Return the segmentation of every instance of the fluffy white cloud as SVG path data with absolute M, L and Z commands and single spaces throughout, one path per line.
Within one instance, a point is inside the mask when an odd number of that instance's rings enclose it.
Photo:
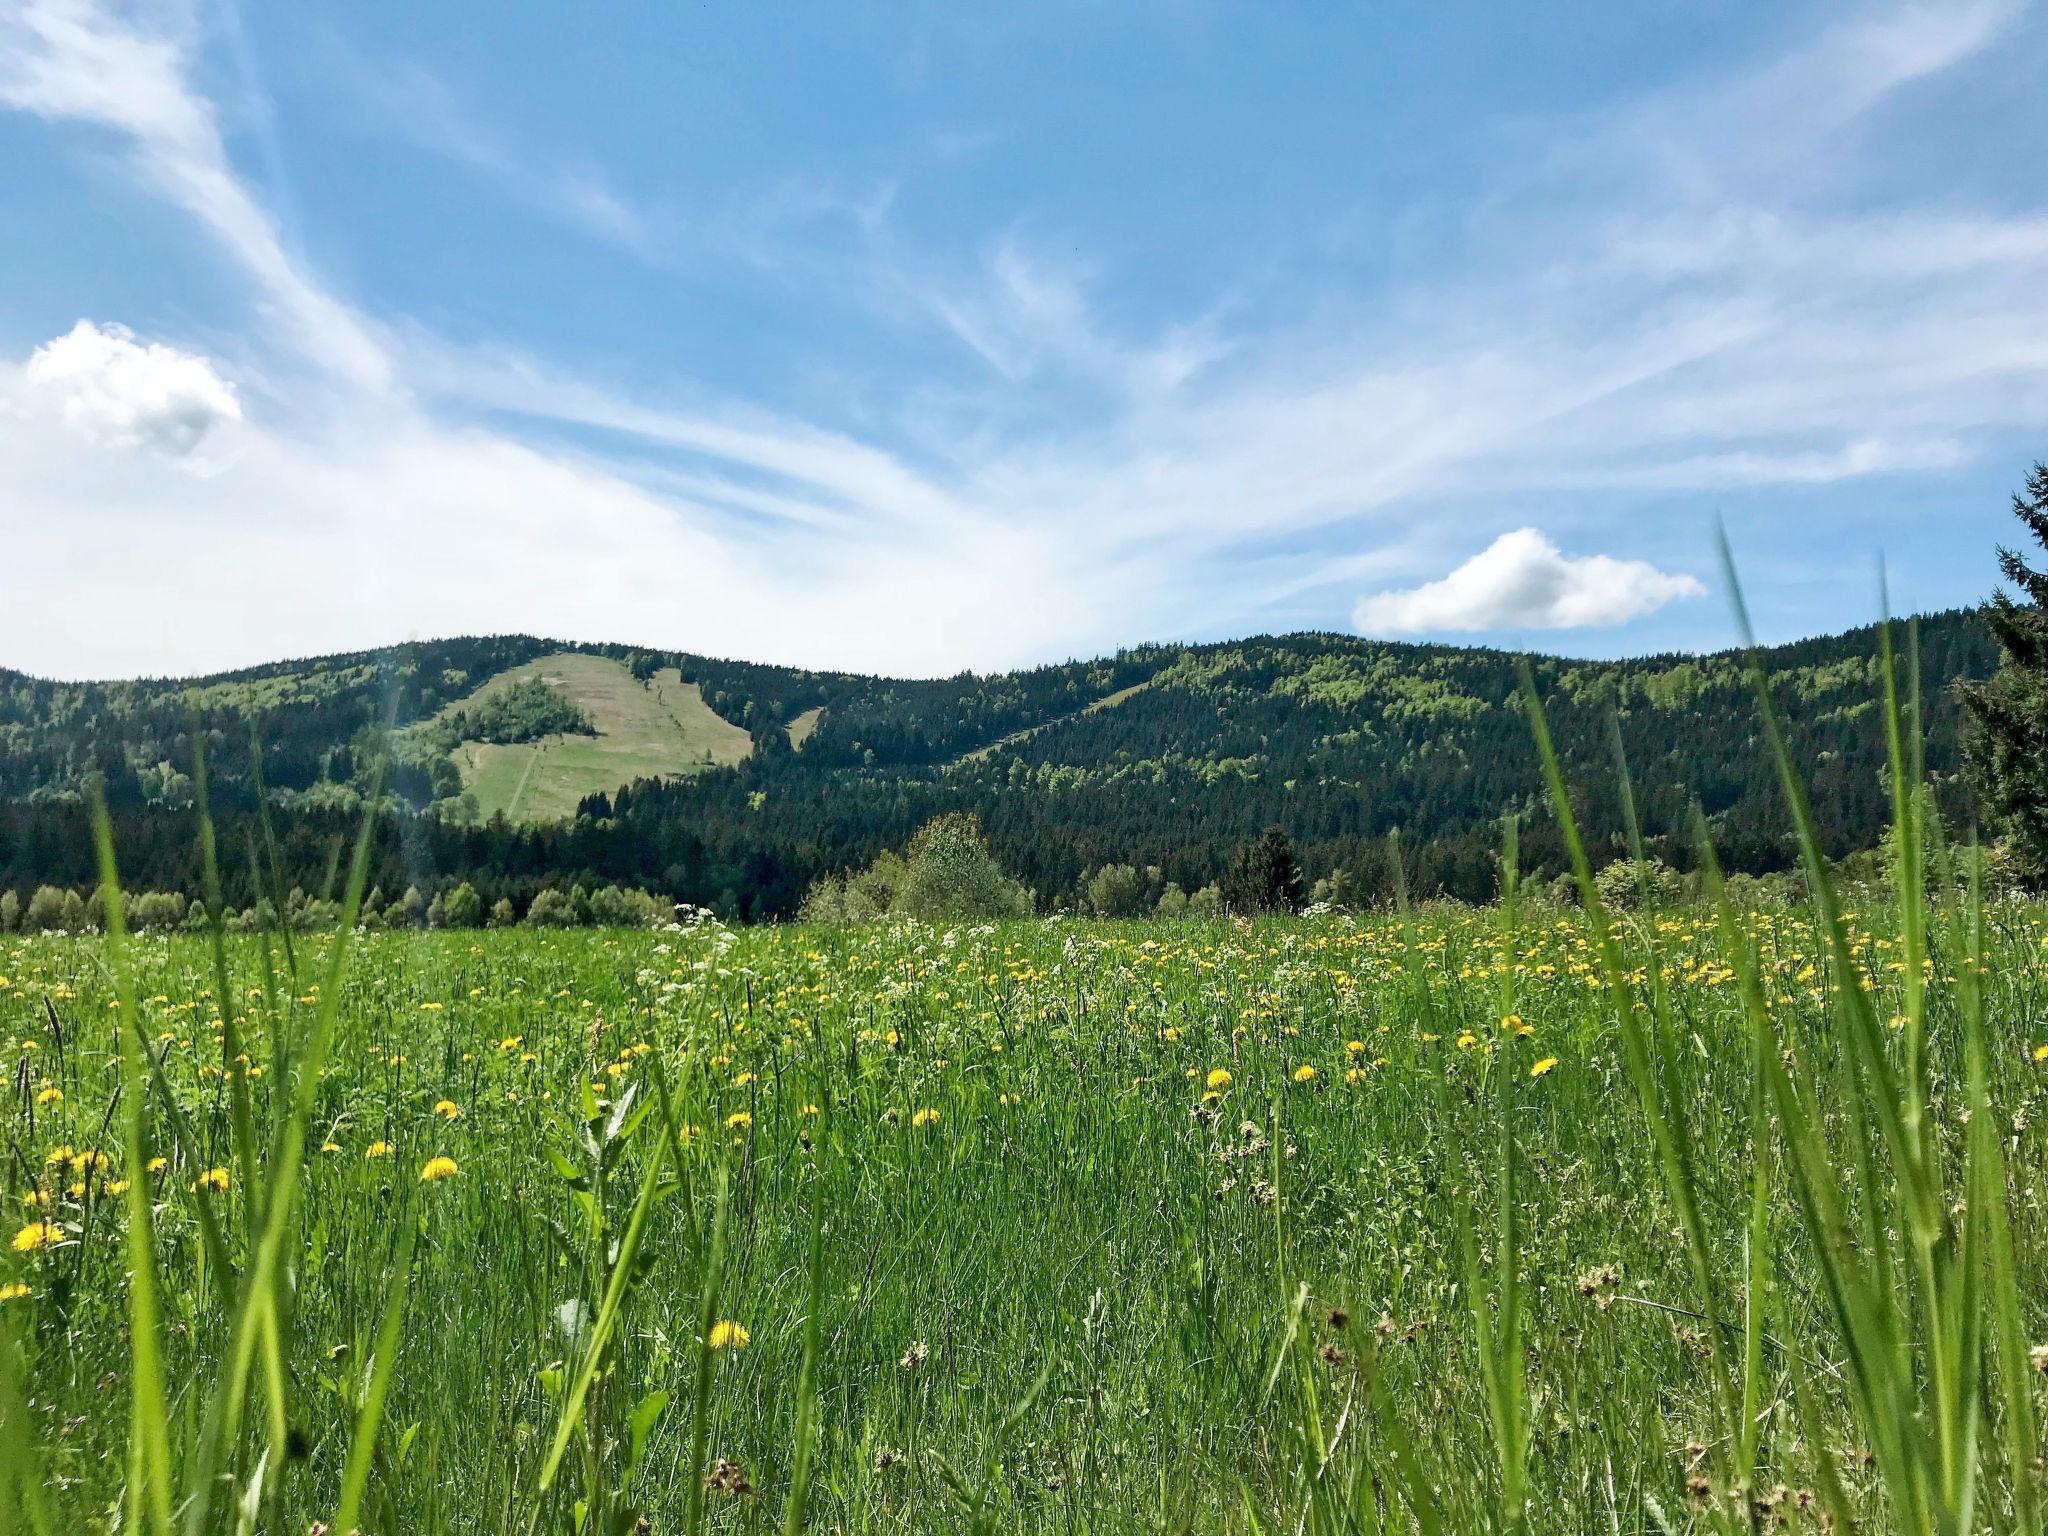
M 124 326 L 81 319 L 70 332 L 37 348 L 27 361 L 23 377 L 45 398 L 56 402 L 68 424 L 96 442 L 119 447 L 146 447 L 176 458 L 188 459 L 225 424 L 240 421 L 241 411 L 233 390 L 206 358 L 159 343 L 140 341 Z
M 1411 589 L 1370 595 L 1358 602 L 1354 618 L 1361 632 L 1390 633 L 1576 628 L 1620 624 L 1647 614 L 1675 599 L 1701 595 L 1705 589 L 1692 575 L 1665 573 L 1647 562 L 1601 556 L 1569 557 L 1538 529 L 1523 528 L 1505 534 L 1443 578 Z
M 1308 290 L 1266 310 L 1257 278 L 1193 316 L 1128 323 L 1097 305 L 1090 257 L 1041 255 L 1020 233 L 977 244 L 976 278 L 890 224 L 891 194 L 835 207 L 864 238 L 865 267 L 799 219 L 770 254 L 845 283 L 890 327 L 941 321 L 988 366 L 985 374 L 877 373 L 832 408 L 828 355 L 804 407 L 774 412 L 701 379 L 620 389 L 493 335 L 464 351 L 407 316 L 365 310 L 308 266 L 229 152 L 188 0 L 0 0 L 0 106 L 93 134 L 140 186 L 187 214 L 245 279 L 251 306 L 246 420 L 210 363 L 88 323 L 24 363 L 0 356 L 0 503 L 20 529 L 0 570 L 0 662 L 68 675 L 191 671 L 429 634 L 515 630 L 925 675 L 1103 650 L 1128 640 L 1325 623 L 1334 594 L 1428 576 L 1449 563 L 1418 506 L 1460 518 L 1511 477 L 1537 519 L 1562 502 L 1595 524 L 1616 494 L 1805 486 L 1954 467 L 2048 418 L 2048 217 L 1909 201 L 1880 213 L 1807 193 L 1860 171 L 1840 132 L 1892 90 L 1987 48 L 2011 0 L 1904 8 L 1831 30 L 1783 67 L 1734 75 L 1552 127 L 1561 147 L 1535 181 L 1473 208 L 1475 247 L 1508 253 L 1358 300 Z M 1365 599 L 1357 622 L 1380 631 L 1619 623 L 1700 588 L 1639 562 L 1569 558 L 1525 529 L 1438 582 Z M 456 119 L 447 151 L 508 179 L 530 160 Z M 157 454 L 105 451 L 109 440 L 151 444 L 209 475 L 164 474 Z M 243 599 L 192 604 L 231 563 Z

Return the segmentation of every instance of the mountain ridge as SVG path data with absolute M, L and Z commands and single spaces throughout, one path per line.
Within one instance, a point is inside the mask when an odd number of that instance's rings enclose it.
M 467 637 L 273 663 L 198 678 L 61 683 L 0 672 L 0 886 L 91 877 L 57 847 L 88 785 L 98 785 L 129 833 L 162 853 L 165 883 L 187 879 L 165 831 L 190 818 L 190 711 L 200 712 L 217 803 L 230 818 L 256 807 L 249 722 L 260 728 L 268 803 L 307 887 L 319 884 L 335 829 L 353 817 L 388 723 L 399 726 L 393 781 L 407 808 L 394 822 L 389 879 L 444 881 L 459 875 L 516 898 L 558 879 L 628 882 L 746 916 L 788 916 L 816 875 L 863 864 L 932 814 L 967 809 L 981 817 L 1000 856 L 1048 901 L 1060 899 L 1103 862 L 1149 864 L 1189 889 L 1212 878 L 1237 842 L 1272 821 L 1288 828 L 1311 875 L 1341 870 L 1364 891 L 1384 883 L 1389 832 L 1401 830 L 1415 890 L 1478 896 L 1490 886 L 1501 813 L 1531 813 L 1524 847 L 1537 870 L 1559 861 L 1516 688 L 1522 652 L 1307 631 L 1193 645 L 1155 645 L 1017 671 L 921 679 L 825 672 L 607 644 L 570 645 L 528 635 Z M 1650 844 L 1679 863 L 1688 860 L 1692 806 L 1702 808 L 1731 867 L 1762 872 L 1791 862 L 1740 649 L 1611 660 L 1529 657 L 1592 835 L 1604 839 L 1621 826 L 1607 720 L 1619 722 Z M 554 783 L 535 802 L 576 812 L 528 825 L 470 799 L 448 736 L 420 728 L 503 673 L 548 673 L 547 657 L 605 657 L 618 665 L 594 670 L 650 686 L 657 673 L 694 692 L 734 742 L 723 758 L 674 774 Z M 1875 625 L 1761 649 L 1779 689 L 1832 853 L 1872 845 L 1885 820 Z M 1947 812 L 1971 815 L 1954 682 L 1990 672 L 1997 649 L 1975 609 L 1914 619 L 1925 691 L 1928 764 Z M 574 743 L 550 764 L 621 760 Z

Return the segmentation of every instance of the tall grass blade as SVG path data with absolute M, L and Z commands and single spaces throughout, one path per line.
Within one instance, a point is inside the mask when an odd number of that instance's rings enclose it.
M 103 800 L 93 797 L 92 819 L 105 917 L 105 933 L 120 1020 L 117 1025 L 123 1101 L 126 1231 L 131 1365 L 130 1432 L 138 1481 L 131 1485 L 128 1524 L 165 1536 L 171 1530 L 172 1476 L 161 1360 L 152 1212 L 144 1170 L 148 1155 L 145 1134 L 146 1081 L 122 899 L 114 853 L 111 824 Z

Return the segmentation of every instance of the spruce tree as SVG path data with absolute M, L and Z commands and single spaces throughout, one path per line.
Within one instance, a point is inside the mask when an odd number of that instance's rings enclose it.
M 1301 882 L 1288 835 L 1280 826 L 1269 826 L 1259 841 L 1241 843 L 1234 863 L 1223 883 L 1222 898 L 1232 912 L 1247 914 L 1298 911 L 1302 904 Z
M 2035 884 L 2048 877 L 2048 573 L 2030 567 L 2019 552 L 2002 546 L 1997 553 L 2001 572 L 2017 593 L 2000 590 L 1993 595 L 1986 615 L 2003 652 L 1997 674 L 1986 683 L 1964 687 L 1964 697 L 1976 726 L 1969 743 L 1974 775 L 1986 809 L 2004 824 L 2023 872 Z M 2048 549 L 2048 466 L 2036 463 L 2022 492 L 2013 496 L 2013 510 L 2037 543 Z

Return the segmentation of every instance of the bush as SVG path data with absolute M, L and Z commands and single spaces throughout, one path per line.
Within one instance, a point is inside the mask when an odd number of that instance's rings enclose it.
M 569 927 L 578 925 L 574 907 L 568 894 L 553 888 L 547 888 L 539 892 L 530 904 L 524 921 L 526 926 L 534 928 Z
M 672 916 L 673 908 L 645 891 L 609 885 L 592 894 L 589 904 L 589 922 L 606 927 L 653 927 Z
M 842 879 L 827 874 L 812 883 L 799 914 L 804 921 L 861 923 L 897 914 L 932 921 L 1029 917 L 1033 906 L 1031 894 L 1003 872 L 987 846 L 976 817 L 966 813 L 950 813 L 933 820 L 918 832 L 903 855 L 883 851 L 866 871 Z
M 130 901 L 128 915 L 130 926 L 138 931 L 170 932 L 183 927 L 186 920 L 187 900 L 181 892 L 145 892 L 133 896 Z
M 1113 919 L 1135 918 L 1142 915 L 1146 906 L 1146 880 L 1138 869 L 1128 864 L 1110 864 L 1099 869 L 1084 882 L 1082 891 L 1084 908 L 1095 917 Z
M 84 906 L 76 892 L 57 887 L 41 886 L 32 894 L 21 922 L 22 930 L 28 933 L 82 931 L 85 926 Z
M 473 928 L 481 925 L 484 917 L 484 903 L 470 882 L 463 881 L 441 897 L 443 925 L 456 928 Z
M 956 812 L 941 816 L 921 829 L 907 849 L 905 877 L 893 907 L 898 913 L 930 921 L 1029 917 L 1033 906 L 1029 893 L 1004 873 L 994 859 L 974 814 Z
M 1615 911 L 1635 909 L 1658 910 L 1679 904 L 1684 898 L 1684 878 L 1661 859 L 1651 856 L 1638 863 L 1626 859 L 1614 861 L 1594 877 L 1595 890 L 1603 906 Z

